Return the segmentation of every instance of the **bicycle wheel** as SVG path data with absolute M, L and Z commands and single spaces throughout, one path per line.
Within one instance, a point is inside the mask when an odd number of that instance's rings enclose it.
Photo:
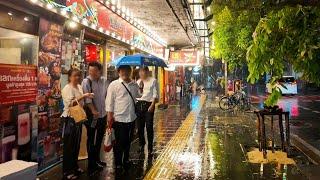
M 222 97 L 219 102 L 219 105 L 220 109 L 224 110 L 228 110 L 232 108 L 232 104 L 229 98 L 230 97 Z

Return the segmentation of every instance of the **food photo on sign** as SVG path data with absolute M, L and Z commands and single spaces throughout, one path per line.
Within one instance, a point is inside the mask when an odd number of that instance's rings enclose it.
M 56 147 L 61 145 L 61 139 L 55 138 L 57 133 L 61 133 L 58 124 L 60 124 L 56 117 L 60 116 L 62 108 L 61 106 L 62 102 L 61 97 L 61 68 L 62 48 L 63 30 L 63 26 L 53 22 L 41 18 L 39 25 L 39 45 L 40 43 L 39 52 L 38 75 L 39 80 L 37 101 L 38 109 L 38 126 L 37 143 L 33 142 L 31 144 L 36 144 L 37 152 L 37 158 L 39 165 L 39 171 L 59 161 L 60 157 L 57 153 L 58 149 Z M 36 132 L 32 130 L 32 134 L 36 134 Z

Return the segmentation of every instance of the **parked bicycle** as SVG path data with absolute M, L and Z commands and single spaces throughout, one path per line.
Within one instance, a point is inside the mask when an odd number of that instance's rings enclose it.
M 240 110 L 247 110 L 251 109 L 251 101 L 250 99 L 242 89 L 241 91 L 237 91 L 233 94 L 228 96 L 224 96 L 220 98 L 219 105 L 220 109 L 224 110 L 224 111 L 228 110 L 232 110 L 236 108 L 237 108 Z

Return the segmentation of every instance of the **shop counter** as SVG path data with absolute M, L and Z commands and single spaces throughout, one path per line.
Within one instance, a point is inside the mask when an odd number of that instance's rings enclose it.
M 27 162 L 19 160 L 13 160 L 0 164 L 0 180 L 35 180 L 37 176 L 37 173 L 38 163 L 32 162 Z

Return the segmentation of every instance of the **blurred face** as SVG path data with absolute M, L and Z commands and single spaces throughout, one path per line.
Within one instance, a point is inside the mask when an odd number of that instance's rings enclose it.
M 93 66 L 89 66 L 89 76 L 95 80 L 99 79 L 101 76 L 101 72 L 97 67 Z
M 149 74 L 149 72 L 145 70 L 141 69 L 140 68 L 139 73 L 140 78 L 144 80 L 147 79 L 147 78 Z
M 70 83 L 75 84 L 80 84 L 80 80 L 81 76 L 80 78 L 80 72 L 78 71 L 73 71 L 69 79 L 70 81 Z
M 119 77 L 125 81 L 131 80 L 130 79 L 131 73 L 131 70 L 127 69 L 120 69 L 119 72 Z

